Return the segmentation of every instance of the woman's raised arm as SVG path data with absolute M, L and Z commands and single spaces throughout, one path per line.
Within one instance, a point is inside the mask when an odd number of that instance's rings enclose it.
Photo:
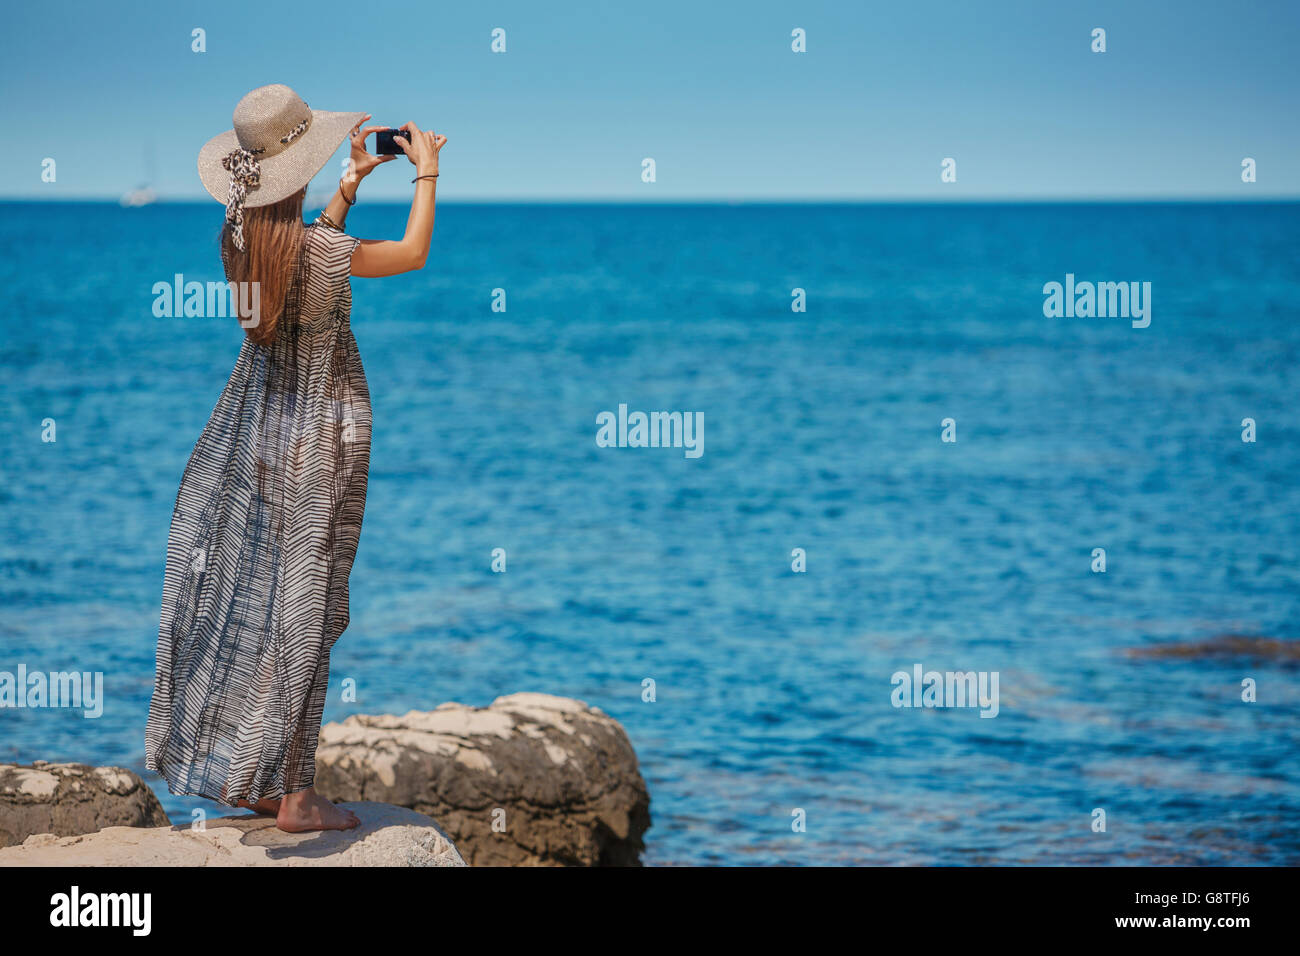
M 411 121 L 400 127 L 408 135 L 394 138 L 416 169 L 415 191 L 404 235 L 401 240 L 361 240 L 353 255 L 351 273 L 358 277 L 380 277 L 421 269 L 425 264 L 430 246 L 435 214 L 436 180 L 438 173 L 438 153 L 448 139 L 431 131 L 422 131 Z

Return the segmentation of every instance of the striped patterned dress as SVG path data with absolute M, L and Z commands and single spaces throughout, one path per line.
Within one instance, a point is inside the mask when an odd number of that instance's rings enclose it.
M 372 425 L 368 388 L 350 323 L 350 260 L 358 240 L 323 226 L 310 226 L 273 343 L 263 347 L 245 339 L 234 370 L 185 468 L 173 513 L 166 562 L 154 691 L 146 731 L 146 766 L 164 776 L 173 794 L 199 795 L 228 804 L 281 796 L 313 785 L 316 748 L 327 688 L 330 650 L 349 622 L 348 580 L 363 520 Z

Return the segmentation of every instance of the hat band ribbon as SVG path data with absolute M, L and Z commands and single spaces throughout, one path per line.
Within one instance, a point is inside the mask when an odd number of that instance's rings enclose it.
M 231 225 L 233 242 L 236 248 L 242 252 L 246 249 L 243 228 L 244 223 L 243 206 L 247 196 L 247 188 L 259 186 L 261 169 L 252 152 L 241 147 L 234 150 L 221 160 L 222 167 L 231 173 L 226 208 L 226 222 Z

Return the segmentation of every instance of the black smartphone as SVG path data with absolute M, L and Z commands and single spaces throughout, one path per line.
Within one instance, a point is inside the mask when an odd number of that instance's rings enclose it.
M 404 153 L 401 147 L 394 142 L 394 135 L 402 135 L 404 139 L 406 135 L 402 130 L 395 128 L 391 128 L 383 130 L 376 131 L 376 155 L 403 155 Z

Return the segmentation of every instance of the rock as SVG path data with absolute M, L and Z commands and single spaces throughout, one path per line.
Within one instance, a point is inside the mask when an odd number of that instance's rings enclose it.
M 316 789 L 334 800 L 373 799 L 408 807 L 439 818 L 470 865 L 639 865 L 643 834 L 650 825 L 648 793 L 628 737 L 617 721 L 581 701 L 541 694 L 521 693 L 498 698 L 486 709 L 447 703 L 430 712 L 411 711 L 403 716 L 357 716 L 323 726 L 317 753 Z
M 1300 660 L 1300 640 L 1278 639 L 1241 635 L 1221 635 L 1207 640 L 1191 642 L 1173 642 L 1128 649 L 1127 654 L 1132 657 L 1157 659 L 1168 658 L 1245 658 L 1268 660 L 1291 661 Z
M 168 818 L 155 794 L 137 774 L 119 767 L 95 767 L 79 764 L 54 764 L 38 761 L 31 765 L 0 764 L 0 848 L 16 844 L 35 834 L 76 835 L 93 832 L 106 827 L 154 827 L 168 824 Z
M 347 805 L 362 821 L 355 830 L 288 833 L 278 830 L 272 818 L 250 814 L 209 820 L 202 831 L 186 826 L 150 828 L 114 826 L 90 834 L 60 838 L 48 833 L 27 838 L 22 845 L 0 849 L 0 866 L 466 866 L 456 849 L 432 819 L 409 809 L 364 801 Z

